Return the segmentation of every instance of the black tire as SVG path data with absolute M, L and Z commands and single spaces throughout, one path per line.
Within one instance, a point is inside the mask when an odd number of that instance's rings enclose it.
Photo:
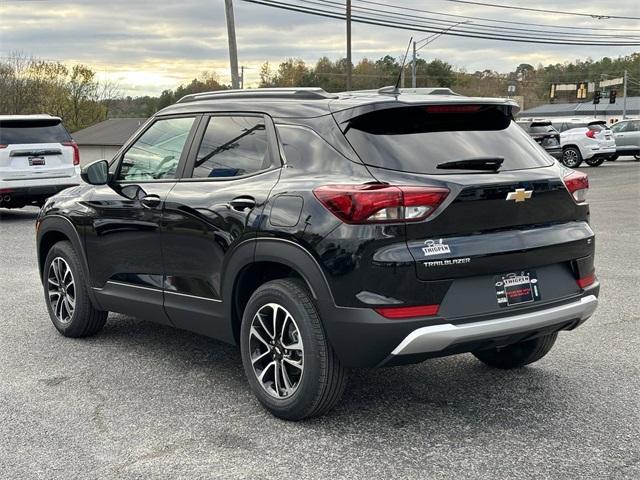
M 519 368 L 539 360 L 545 356 L 552 348 L 556 340 L 558 333 L 548 335 L 510 345 L 499 349 L 491 349 L 473 352 L 473 355 L 479 360 L 489 366 L 501 369 L 506 369 Z
M 599 157 L 601 158 L 591 158 L 585 161 L 589 166 L 593 167 L 597 167 L 601 165 L 605 162 L 606 159 L 603 157 Z
M 616 154 L 609 156 L 607 159 L 607 161 L 612 161 L 612 162 L 617 160 L 619 157 L 619 155 L 617 154 Z
M 55 244 L 48 253 L 45 260 L 43 272 L 43 280 L 45 300 L 51 320 L 57 330 L 64 336 L 76 338 L 94 335 L 102 329 L 108 316 L 108 312 L 95 309 L 87 293 L 87 283 L 77 255 L 71 243 L 66 240 Z M 59 318 L 54 310 L 57 306 L 57 301 L 54 301 L 55 307 L 49 299 L 52 298 L 56 299 L 55 287 L 48 278 L 52 275 L 56 281 L 55 275 L 51 269 L 53 261 L 60 262 L 59 258 L 65 261 L 71 273 L 73 282 L 73 296 L 75 300 L 75 305 L 69 319 L 65 322 Z
M 314 302 L 304 282 L 297 279 L 281 279 L 265 283 L 254 292 L 245 308 L 242 321 L 240 345 L 243 364 L 250 387 L 262 405 L 274 415 L 283 419 L 295 421 L 324 414 L 338 402 L 344 390 L 347 378 L 344 370 L 326 337 L 321 320 Z M 293 319 L 303 347 L 302 358 L 303 370 L 292 393 L 285 397 L 278 397 L 268 391 L 258 377 L 258 372 L 253 369 L 252 354 L 254 359 L 260 354 L 259 348 L 265 349 L 266 361 L 271 363 L 275 362 L 274 374 L 279 365 L 274 356 L 278 351 L 271 347 L 262 347 L 263 343 L 259 343 L 256 352 L 256 337 L 251 332 L 255 316 L 273 304 L 284 307 Z M 277 328 L 273 327 L 273 337 L 277 340 Z M 267 371 L 266 365 L 261 372 Z M 276 385 L 275 378 L 271 387 Z M 282 358 L 279 363 L 284 365 Z M 278 393 L 278 387 L 273 388 Z M 282 342 L 281 347 L 287 342 Z M 266 334 L 271 335 L 267 330 Z
M 570 146 L 563 149 L 563 153 L 561 161 L 563 164 L 569 168 L 578 168 L 583 160 L 579 148 Z
M 635 156 L 634 154 L 634 159 L 638 161 L 640 161 L 640 154 L 636 154 Z

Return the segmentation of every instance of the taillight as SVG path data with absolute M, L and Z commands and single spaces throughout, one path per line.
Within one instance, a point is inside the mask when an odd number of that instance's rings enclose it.
M 419 187 L 409 186 L 369 185 L 329 185 L 316 188 L 313 192 L 317 199 L 330 211 L 345 223 L 353 224 L 382 223 L 410 221 L 417 221 L 425 219 L 439 206 L 449 193 L 448 188 L 436 187 Z
M 589 185 L 588 176 L 581 172 L 573 171 L 567 175 L 563 179 L 564 183 L 569 192 L 571 193 L 574 198 L 576 202 L 581 203 L 586 201 L 586 196 Z
M 580 288 L 583 289 L 595 283 L 596 279 L 595 273 L 586 276 L 579 279 L 577 279 L 577 283 Z
M 80 155 L 79 148 L 76 142 L 74 141 L 70 141 L 68 142 L 63 142 L 62 145 L 66 146 L 70 146 L 72 147 L 74 152 L 73 155 L 73 165 L 75 166 L 80 164 Z
M 0 144 L 0 149 L 3 149 L 8 147 L 8 145 L 6 144 Z
M 596 132 L 594 130 L 588 129 L 586 133 L 584 134 L 588 137 L 594 139 L 595 137 Z
M 437 315 L 439 309 L 439 305 L 435 304 L 434 305 L 391 307 L 376 308 L 375 311 L 384 317 L 390 319 L 403 319 L 427 316 L 432 316 Z

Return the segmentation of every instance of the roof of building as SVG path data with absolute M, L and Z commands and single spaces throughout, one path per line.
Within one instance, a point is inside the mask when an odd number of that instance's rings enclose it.
M 602 98 L 600 104 L 594 105 L 591 101 L 580 103 L 556 103 L 543 105 L 529 109 L 520 112 L 520 117 L 535 117 L 558 116 L 582 116 L 586 115 L 593 116 L 595 112 L 601 115 L 622 115 L 624 98 L 618 96 L 614 104 L 610 104 L 607 98 Z M 640 114 L 640 97 L 627 97 L 627 115 L 636 115 Z
M 224 111 L 250 111 L 266 113 L 277 118 L 310 118 L 353 109 L 355 115 L 367 109 L 390 108 L 414 105 L 461 104 L 503 105 L 517 111 L 518 107 L 512 100 L 501 98 L 467 97 L 458 95 L 447 89 L 405 89 L 395 90 L 393 86 L 377 90 L 371 90 L 336 93 L 328 93 L 318 88 L 249 89 L 245 90 L 227 90 L 212 92 L 206 92 L 185 97 L 177 103 L 162 110 L 157 114 L 164 115 Z
M 145 123 L 146 118 L 113 118 L 99 123 L 87 128 L 78 131 L 72 134 L 73 139 L 81 146 L 115 146 L 119 147 L 125 144 L 128 139 L 137 131 L 139 127 Z

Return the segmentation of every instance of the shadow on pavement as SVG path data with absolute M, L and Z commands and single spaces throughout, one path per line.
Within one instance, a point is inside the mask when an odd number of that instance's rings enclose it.
M 350 371 L 350 379 L 343 397 L 334 410 L 323 417 L 303 422 L 307 428 L 336 434 L 354 422 L 373 422 L 381 428 L 405 428 L 411 431 L 417 423 L 427 423 L 435 428 L 447 429 L 447 422 L 466 424 L 468 428 L 486 428 L 496 424 L 500 428 L 515 428 L 538 427 L 540 410 L 563 416 L 574 386 L 567 384 L 555 370 L 536 366 L 508 371 L 487 368 L 470 355 L 458 356 L 430 360 L 416 365 L 371 370 L 359 369 Z M 217 378 L 230 383 L 224 391 L 245 396 L 250 391 L 245 378 L 239 351 L 236 347 L 192 333 L 112 313 L 104 330 L 91 341 L 110 349 L 116 344 L 122 355 L 128 350 L 134 350 L 150 364 L 168 362 L 174 372 L 189 372 Z M 255 403 L 256 414 L 263 410 Z M 223 394 L 212 390 L 212 396 Z

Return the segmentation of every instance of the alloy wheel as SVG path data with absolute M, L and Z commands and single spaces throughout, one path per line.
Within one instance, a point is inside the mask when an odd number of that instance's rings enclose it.
M 571 168 L 572 167 L 576 166 L 578 163 L 578 152 L 572 149 L 568 149 L 563 152 L 563 162 L 566 166 Z
M 268 303 L 260 308 L 253 318 L 249 334 L 249 346 L 250 358 L 254 374 L 262 387 L 269 395 L 281 399 L 290 397 L 299 387 L 304 370 L 304 347 L 300 331 L 292 315 L 281 305 L 274 303 Z
M 74 278 L 68 263 L 61 257 L 55 257 L 50 264 L 47 276 L 47 285 L 49 302 L 57 320 L 63 324 L 68 324 L 72 319 L 75 308 L 76 295 Z

